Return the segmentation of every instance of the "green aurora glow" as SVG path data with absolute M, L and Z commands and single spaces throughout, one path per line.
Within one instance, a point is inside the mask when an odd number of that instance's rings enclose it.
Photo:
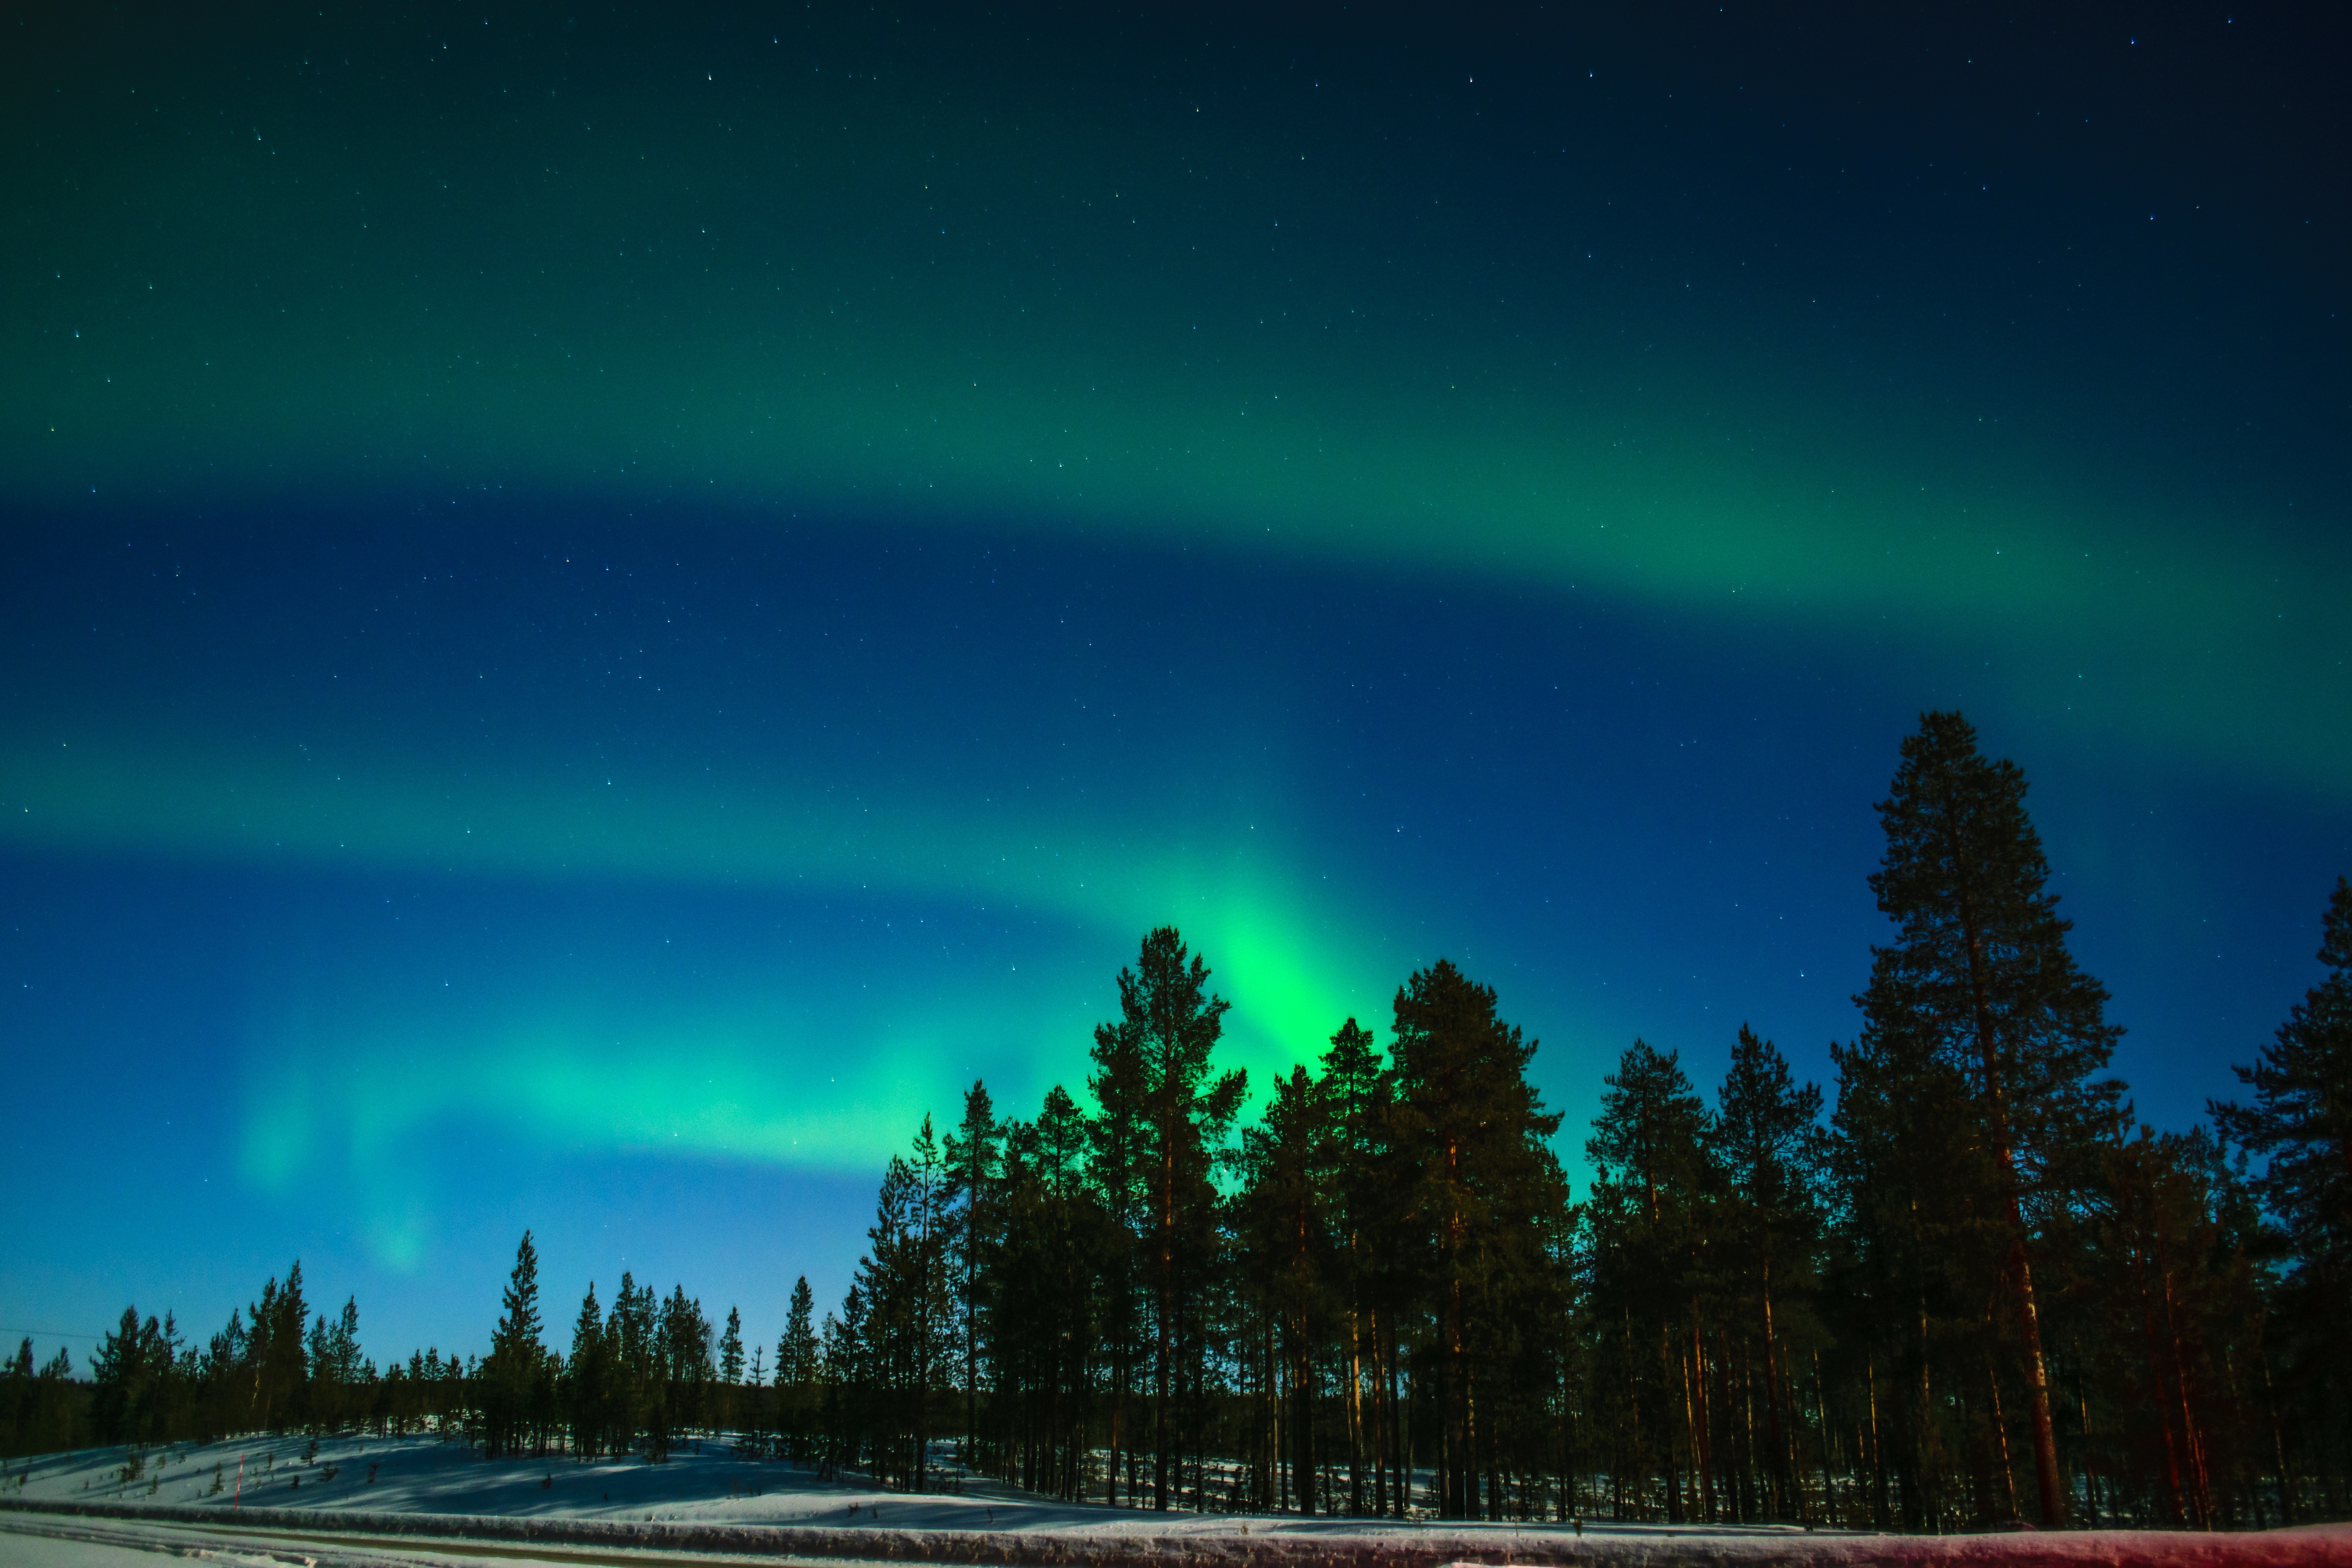
M 1304 900 L 1276 826 L 1202 824 L 1197 847 L 1169 841 L 1163 821 L 1123 842 L 1116 829 L 1005 810 L 961 812 L 922 796 L 792 799 L 760 779 L 696 787 L 511 775 L 488 785 L 460 771 L 427 774 L 389 766 L 158 749 L 150 739 L 131 744 L 64 743 L 0 757 L 15 797 L 10 837 L 40 847 L 335 870 L 418 871 L 462 879 L 560 880 L 835 891 L 934 903 L 1011 907 L 1115 937 L 1175 920 L 1216 963 L 1220 990 L 1234 1002 L 1225 1056 L 1260 1080 L 1317 1053 L 1339 1016 L 1378 1014 L 1398 953 L 1346 914 L 1350 900 Z M 282 1187 L 332 1130 L 364 1170 L 406 1132 L 489 1105 L 528 1136 L 817 1164 L 867 1165 L 897 1146 L 956 1073 L 942 1045 L 983 999 L 824 1021 L 710 1015 L 708 998 L 687 1003 L 688 1017 L 619 1037 L 597 1022 L 629 1010 L 540 995 L 515 1015 L 421 1020 L 408 1005 L 317 1004 L 261 1043 L 259 1061 L 278 1066 L 316 1051 L 377 1066 L 339 1079 L 327 1099 L 307 1075 L 255 1069 L 245 1170 L 267 1186 Z M 644 1064 L 672 1059 L 674 1047 L 718 1068 L 685 1079 Z M 806 1062 L 845 1063 L 824 1087 L 806 1081 Z
M 1698 266 L 1624 215 L 1665 178 L 1589 148 L 1510 147 L 1533 173 L 1454 181 L 1487 131 L 1382 132 L 1361 95 L 1339 115 L 1274 67 L 1227 92 L 1171 72 L 1130 91 L 1061 87 L 1053 60 L 968 66 L 951 47 L 782 34 L 771 58 L 675 41 L 558 60 L 501 23 L 443 56 L 425 23 L 295 24 L 179 67 L 177 30 L 13 100 L 4 196 L 18 266 L 0 308 L 0 493 L 23 530 L 98 531 L 120 506 L 210 519 L 332 517 L 354 496 L 466 518 L 497 497 L 686 529 L 795 519 L 1208 552 L 1242 574 L 1265 563 L 1633 605 L 1689 625 L 1899 655 L 1958 677 L 1980 718 L 2339 814 L 2352 800 L 2352 689 L 2342 621 L 2352 542 L 2289 496 L 2339 498 L 2302 473 L 2258 484 L 2168 452 L 2165 434 L 2087 413 L 2130 393 L 2029 340 L 1940 337 L 1848 279 Z M 8 690 L 0 751 L 0 850 L 521 883 L 732 888 L 1021 910 L 1125 945 L 1151 923 L 1178 921 L 1234 999 L 1232 1060 L 1262 1076 L 1317 1051 L 1340 1016 L 1376 1016 L 1415 951 L 1401 891 L 1316 859 L 1303 784 L 1270 762 L 1245 810 L 1135 795 L 1082 811 L 1022 807 L 870 769 L 705 773 L 654 761 L 593 780 L 517 744 L 436 750 L 413 723 L 298 749 L 285 711 L 248 724 L 225 683 L 100 694 L 67 682 Z M 481 1116 L 529 1141 L 833 1167 L 871 1164 L 947 1093 L 982 996 L 801 1012 L 752 990 L 647 1009 L 520 982 L 505 999 L 457 1006 L 307 997 L 267 1009 L 249 1043 L 242 1171 L 273 1192 L 332 1149 L 362 1178 L 377 1255 L 414 1265 L 429 1226 L 396 1152 L 421 1131 Z M 276 1069 L 327 1048 L 357 1066 L 333 1080 Z M 686 1077 L 645 1066 L 682 1055 L 711 1067 Z
M 730 508 L 880 512 L 932 525 L 1193 541 L 1251 553 L 1593 590 L 1685 613 L 1853 637 L 1893 634 L 1990 664 L 2020 709 L 2033 709 L 2058 667 L 2092 671 L 2119 742 L 2341 800 L 2352 787 L 2352 739 L 2314 736 L 2294 716 L 2347 704 L 2333 598 L 2352 565 L 2341 538 L 2315 572 L 2310 532 L 2273 500 L 2161 475 L 2161 452 L 2078 446 L 2082 392 L 1975 350 L 1930 349 L 1846 300 L 1844 331 L 1749 311 L 1721 284 L 1693 304 L 1596 260 L 1627 177 L 1580 165 L 1545 177 L 1560 209 L 1538 227 L 1477 187 L 1454 193 L 1406 152 L 1349 144 L 1296 84 L 1210 113 L 1181 89 L 1132 102 L 1039 92 L 1038 66 L 975 93 L 958 58 L 855 37 L 789 38 L 723 74 L 680 41 L 656 47 L 653 77 L 461 37 L 479 58 L 392 90 L 310 47 L 273 40 L 278 68 L 210 113 L 162 81 L 111 100 L 49 105 L 30 133 L 86 132 L 66 183 L 21 164 L 8 192 L 51 277 L 19 282 L 0 360 L 0 461 L 20 498 L 162 492 L 226 505 L 367 491 L 701 500 Z

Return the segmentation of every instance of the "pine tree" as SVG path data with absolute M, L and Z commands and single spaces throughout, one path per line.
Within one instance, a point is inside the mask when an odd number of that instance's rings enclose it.
M 967 1465 L 976 1428 L 980 1363 L 981 1288 L 990 1250 L 996 1238 L 998 1165 L 1003 1135 L 983 1082 L 977 1079 L 964 1096 L 963 1121 L 946 1138 L 947 1198 L 953 1210 L 954 1244 L 952 1264 L 957 1275 L 957 1303 L 965 1403 L 963 1429 Z
M 1388 1513 L 1388 1435 L 1394 1427 L 1382 1369 L 1391 1364 L 1406 1238 L 1400 1219 L 1402 1204 L 1391 1148 L 1394 1083 L 1370 1032 L 1350 1016 L 1331 1037 L 1322 1062 L 1321 1088 L 1328 1104 L 1336 1164 L 1333 1196 L 1341 1275 L 1339 1292 L 1347 1327 L 1345 1390 L 1349 1472 L 1349 1511 L 1367 1512 L 1366 1468 L 1371 1468 L 1370 1512 Z
M 2314 1448 L 2333 1453 L 2330 1474 L 2341 1476 L 2345 1455 L 2352 1455 L 2352 1356 L 2343 1327 L 2352 1317 L 2352 884 L 2339 878 L 2324 917 L 2320 960 L 2328 972 L 2299 1002 L 2252 1065 L 2233 1069 L 2252 1093 L 2252 1104 L 2215 1103 L 2210 1110 L 2218 1129 L 2263 1163 L 2249 1182 L 2253 1194 L 2279 1225 L 2291 1265 L 2279 1296 L 2281 1343 L 2294 1426 L 2309 1433 Z
M 913 1324 L 909 1321 L 912 1292 L 906 1276 L 910 1252 L 909 1233 L 914 1222 L 913 1178 L 903 1157 L 893 1155 L 889 1161 L 877 1195 L 877 1217 L 868 1231 L 869 1248 L 857 1263 L 851 1293 L 865 1305 L 862 1316 L 845 1304 L 844 1320 L 856 1321 L 863 1331 L 858 1337 L 862 1355 L 859 1380 L 877 1449 L 875 1468 L 882 1479 L 895 1479 L 901 1468 L 912 1469 L 901 1447 L 908 1363 L 912 1360 Z
M 813 1293 L 804 1275 L 798 1278 L 789 1301 L 787 1323 L 777 1348 L 776 1378 L 779 1386 L 809 1384 L 814 1381 L 817 1369 L 818 1341 L 812 1321 L 814 1306 Z
M 1332 1232 L 1338 1150 L 1328 1096 L 1302 1064 L 1275 1081 L 1275 1093 L 1261 1123 L 1242 1134 L 1244 1188 L 1241 1206 L 1249 1249 L 1255 1254 L 1260 1290 L 1280 1346 L 1287 1403 L 1273 1425 L 1286 1436 L 1279 1461 L 1292 1504 L 1301 1515 L 1317 1512 L 1315 1421 L 1320 1353 L 1329 1340 L 1342 1279 Z
M 593 1281 L 590 1281 L 575 1321 L 566 1388 L 573 1449 L 584 1459 L 595 1458 L 604 1451 L 611 1391 L 611 1347 Z
M 2323 920 L 2323 944 L 2317 955 L 2329 972 L 2294 1007 L 2252 1066 L 2233 1068 L 2241 1082 L 2254 1090 L 2252 1106 L 2214 1102 L 2210 1109 L 2221 1129 L 2266 1163 L 2253 1186 L 2269 1211 L 2280 1220 L 2304 1268 L 2340 1279 L 2352 1269 L 2352 883 L 2339 877 Z
M 1950 1403 L 1937 1396 L 1943 1363 L 1958 1362 L 1970 1316 L 1979 1315 L 1986 1279 L 2000 1275 L 2010 1230 L 1995 1199 L 2000 1183 L 1964 1068 L 1925 1030 L 1872 1027 L 1868 1021 L 1856 1042 L 1831 1047 L 1839 1075 L 1829 1158 L 1838 1200 L 1830 1311 L 1843 1382 L 1855 1388 L 1872 1433 L 1866 1465 L 1866 1520 L 1876 1529 L 1929 1530 L 1940 1513 L 1945 1455 L 1936 1413 Z
M 1118 1506 L 1123 1459 L 1131 1476 L 1134 1444 L 1129 1431 L 1129 1400 L 1136 1393 L 1139 1327 L 1142 1320 L 1143 1238 L 1151 1229 L 1150 1144 L 1143 1057 L 1139 1031 L 1107 1023 L 1096 1026 L 1089 1088 L 1098 1109 L 1094 1118 L 1076 1117 L 1073 1101 L 1071 1125 L 1083 1129 L 1087 1139 L 1084 1172 L 1072 1171 L 1091 1185 L 1108 1224 L 1101 1266 L 1109 1404 L 1104 1475 L 1106 1505 Z M 1053 1143 L 1042 1115 L 1037 1131 L 1041 1146 Z
M 1082 1195 L 1087 1174 L 1086 1163 L 1091 1142 L 1089 1121 L 1071 1095 L 1058 1083 L 1045 1094 L 1035 1126 L 1035 1168 L 1049 1191 L 1060 1198 L 1075 1200 Z
M 824 1430 L 826 1438 L 822 1472 L 829 1477 L 845 1464 L 855 1467 L 862 1461 L 867 1429 L 871 1366 L 869 1303 L 862 1282 L 854 1277 L 838 1315 L 828 1313 L 822 1329 L 820 1355 Z
M 855 1286 L 866 1307 L 863 1340 L 866 1378 L 877 1438 L 885 1444 L 883 1466 L 921 1490 L 926 1470 L 929 1384 L 950 1327 L 940 1209 L 937 1148 L 929 1117 L 919 1132 L 912 1159 L 892 1156 L 877 1196 L 877 1217 L 868 1233 L 869 1249 L 857 1265 Z
M 1144 937 L 1137 964 L 1118 974 L 1121 1018 L 1097 1027 L 1092 1089 L 1106 1115 L 1136 1141 L 1118 1156 L 1133 1163 L 1114 1179 L 1137 1204 L 1136 1232 L 1151 1295 L 1154 1508 L 1168 1507 L 1177 1438 L 1171 1410 L 1181 1341 L 1195 1327 L 1202 1282 L 1197 1276 L 1213 1243 L 1215 1194 L 1209 1172 L 1246 1091 L 1246 1074 L 1236 1068 L 1212 1079 L 1210 1061 L 1228 1004 L 1206 991 L 1210 971 L 1203 959 L 1191 954 L 1175 927 L 1160 927 Z
M 338 1380 L 347 1387 L 362 1381 L 362 1358 L 359 1337 L 359 1313 L 354 1294 L 348 1298 L 330 1339 L 330 1346 Z
M 115 1330 L 104 1335 L 91 1359 L 90 1375 L 93 1390 L 91 1418 L 94 1434 L 100 1443 L 140 1443 L 148 1436 L 141 1428 L 141 1414 L 148 1400 L 152 1361 L 142 1343 L 142 1329 L 135 1307 L 126 1307 Z M 151 1338 L 157 1332 L 153 1318 L 147 1320 L 143 1337 Z
M 775 1385 L 778 1392 L 779 1432 L 786 1447 L 787 1456 L 798 1463 L 809 1458 L 807 1422 L 813 1411 L 819 1369 L 819 1339 L 813 1322 L 814 1294 L 804 1275 L 798 1278 L 789 1300 L 787 1322 L 777 1347 Z
M 23 1430 L 28 1435 L 25 1447 L 29 1452 L 52 1452 L 74 1447 L 84 1434 L 78 1428 L 75 1415 L 72 1364 L 68 1351 L 61 1345 L 50 1360 L 40 1367 L 29 1402 L 30 1411 L 23 1419 Z
M 663 1452 L 690 1427 L 704 1423 L 708 1389 L 713 1372 L 711 1327 L 697 1299 L 688 1298 L 678 1282 L 660 1310 L 656 1334 L 656 1373 L 663 1386 L 660 1437 Z
M 303 1342 L 308 1310 L 303 1290 L 299 1259 L 291 1265 L 283 1287 L 274 1278 L 266 1282 L 261 1298 L 247 1309 L 249 1324 L 244 1334 L 246 1353 L 250 1363 L 250 1420 L 257 1429 L 284 1430 L 300 1421 L 309 1372 Z
M 880 1362 L 880 1383 L 892 1395 L 898 1436 L 908 1444 L 906 1476 L 913 1489 L 924 1490 L 928 1476 L 930 1394 L 952 1342 L 953 1320 L 949 1254 L 952 1237 L 946 1212 L 942 1164 L 931 1118 L 924 1117 L 907 1159 L 894 1157 L 885 1175 L 868 1259 L 862 1266 L 871 1313 L 870 1346 Z
M 521 1430 L 544 1350 L 541 1339 L 542 1324 L 538 1307 L 537 1258 L 531 1232 L 525 1230 L 509 1282 L 502 1294 L 500 1317 L 493 1331 L 491 1352 L 485 1368 L 483 1394 L 487 1458 L 521 1453 Z
M 307 1341 L 307 1359 L 310 1371 L 307 1413 L 309 1425 L 331 1424 L 341 1392 L 335 1385 L 333 1355 L 330 1343 L 330 1332 L 323 1312 L 314 1316 Z
M 748 1432 L 755 1457 L 775 1458 L 769 1424 L 770 1403 L 764 1396 L 767 1386 L 766 1351 L 765 1346 L 755 1343 L 751 1348 L 747 1374 L 750 1404 Z
M 1590 1203 L 1593 1315 L 1609 1344 L 1603 1357 L 1614 1375 L 1609 1393 L 1618 1418 L 1612 1432 L 1616 1456 L 1609 1466 L 1613 1486 L 1631 1481 L 1638 1500 L 1653 1469 L 1663 1472 L 1666 1516 L 1676 1521 L 1705 1510 L 1707 1482 L 1702 1457 L 1701 1383 L 1691 1363 L 1703 1328 L 1699 1321 L 1700 1260 L 1708 1228 L 1710 1118 L 1675 1051 L 1662 1053 L 1637 1038 L 1608 1077 L 1586 1149 L 1594 1174 Z
M 1075 1501 L 1083 1496 L 1097 1367 L 1124 1365 L 1129 1352 L 1103 1335 L 1107 1307 L 1118 1295 L 1108 1265 L 1132 1256 L 1132 1235 L 1112 1222 L 1088 1176 L 1089 1122 L 1066 1090 L 1057 1085 L 1047 1092 L 1036 1121 L 1009 1121 L 1003 1129 L 995 1244 L 990 1248 L 984 1335 L 992 1385 L 981 1461 L 1014 1484 Z
M 636 1287 L 630 1271 L 625 1270 L 609 1313 L 606 1330 L 612 1383 L 608 1442 L 614 1453 L 635 1448 L 642 1436 L 650 1454 L 656 1447 L 656 1431 L 663 1431 L 663 1388 L 656 1363 L 657 1304 L 651 1286 Z
M 744 1359 L 739 1310 L 731 1305 L 719 1345 L 719 1383 L 715 1413 L 716 1423 L 723 1430 L 734 1425 L 734 1401 L 743 1375 Z
M 2066 1488 L 2059 1471 L 2041 1314 L 2030 1257 L 2026 1201 L 2083 1179 L 2080 1163 L 2121 1088 L 2090 1077 L 2105 1067 L 2120 1031 L 2104 1021 L 2105 989 L 2076 968 L 2064 942 L 2072 923 L 2058 917 L 2045 858 L 2023 805 L 2027 781 L 2013 762 L 1989 763 L 1979 752 L 1974 731 L 1958 713 L 1929 712 L 1904 744 L 1889 798 L 1877 806 L 1888 844 L 1879 870 L 1869 880 L 1881 910 L 1898 924 L 1895 942 L 1874 950 L 1870 986 L 1862 998 L 1865 1038 L 1906 1036 L 1927 1054 L 1951 1063 L 1969 1085 L 1973 1118 L 1991 1162 L 1997 1221 L 2005 1230 L 2001 1272 L 2016 1320 L 2042 1523 L 2057 1527 L 2066 1517 Z
M 1480 1477 L 1496 1456 L 1494 1427 L 1477 1415 L 1482 1401 L 1505 1390 L 1482 1384 L 1481 1363 L 1494 1368 L 1513 1334 L 1505 1306 L 1518 1290 L 1538 1285 L 1548 1264 L 1542 1253 L 1565 1220 L 1566 1184 L 1548 1143 L 1562 1118 L 1547 1110 L 1525 1075 L 1538 1046 L 1496 1016 L 1496 994 L 1443 960 L 1412 975 L 1394 996 L 1392 1037 L 1401 1152 L 1412 1173 L 1406 1204 L 1428 1236 L 1435 1342 L 1440 1509 L 1445 1518 L 1470 1518 L 1501 1508 L 1491 1473 L 1481 1507 Z
M 1819 1184 L 1824 1154 L 1821 1089 L 1811 1082 L 1798 1086 L 1786 1060 L 1769 1040 L 1758 1037 L 1743 1022 L 1718 1099 L 1708 1141 L 1731 1185 L 1730 1209 L 1721 1227 L 1741 1256 L 1745 1290 L 1758 1311 L 1769 1451 L 1767 1462 L 1776 1515 L 1786 1518 L 1797 1513 L 1794 1468 L 1790 1445 L 1793 1424 L 1781 1349 L 1789 1296 L 1812 1283 L 1811 1256 L 1820 1234 Z
M 0 1373 L 0 1445 L 5 1445 L 0 1451 L 10 1457 L 26 1451 L 35 1391 L 36 1363 L 30 1336 L 22 1338 L 18 1351 L 7 1364 L 5 1373 Z

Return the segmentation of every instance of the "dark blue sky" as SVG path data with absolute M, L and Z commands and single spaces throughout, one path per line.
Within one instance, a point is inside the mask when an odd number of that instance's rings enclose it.
M 369 1351 L 483 1346 L 516 1234 L 535 1227 L 556 1299 L 630 1268 L 772 1339 L 794 1273 L 838 1294 L 885 1155 L 980 1076 L 1012 1112 L 1069 1083 L 1144 928 L 1178 922 L 1234 998 L 1227 1054 L 1262 1082 L 1441 954 L 1498 987 L 1576 1158 L 1602 1073 L 1637 1033 L 1713 1075 L 1744 1019 L 1822 1079 L 1882 929 L 1865 886 L 1896 745 L 1924 708 L 1958 706 L 2024 769 L 2083 964 L 2109 985 L 2141 1114 L 2186 1123 L 2315 979 L 2317 914 L 2352 853 L 2347 595 L 2343 38 L 2283 12 L 2081 12 L 2053 29 L 1962 9 L 1929 21 L 1691 9 L 1598 26 L 1537 10 L 1415 25 L 1331 9 L 1260 20 L 730 12 L 693 23 L 561 9 L 377 9 L 190 35 L 173 16 L 19 23 L 4 87 L 10 263 L 0 302 L 0 1046 L 16 1102 L 0 1167 L 21 1216 L 0 1271 L 0 1329 L 93 1332 L 129 1299 L 208 1329 L 297 1255 L 318 1296 L 359 1295 Z

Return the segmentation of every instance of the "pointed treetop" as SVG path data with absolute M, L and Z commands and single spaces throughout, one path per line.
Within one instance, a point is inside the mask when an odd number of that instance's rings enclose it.
M 532 1234 L 527 1229 L 522 1237 L 509 1280 L 502 1294 L 502 1313 L 493 1335 L 493 1354 L 539 1350 L 542 1324 L 538 1307 L 537 1261 Z

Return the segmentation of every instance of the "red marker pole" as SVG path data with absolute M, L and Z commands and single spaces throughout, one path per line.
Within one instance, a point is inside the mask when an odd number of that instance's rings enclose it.
M 241 1494 L 242 1476 L 245 1466 L 245 1456 L 241 1454 L 236 1490 L 233 1499 L 233 1508 L 241 1511 Z

